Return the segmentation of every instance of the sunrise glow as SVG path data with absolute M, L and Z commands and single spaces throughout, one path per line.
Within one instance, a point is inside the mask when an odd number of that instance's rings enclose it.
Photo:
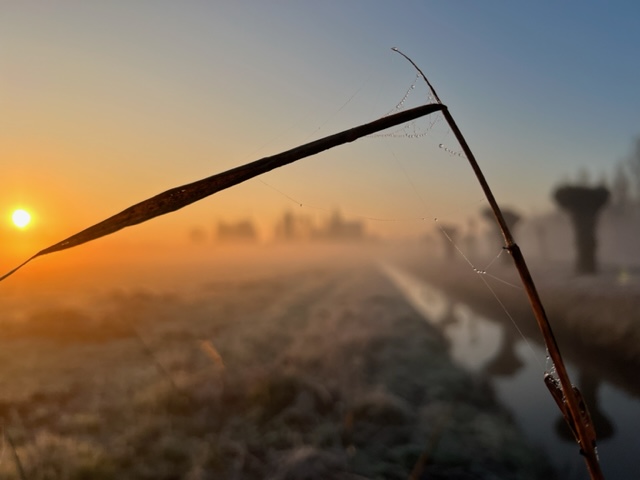
M 31 219 L 30 213 L 22 209 L 18 209 L 13 212 L 12 216 L 12 220 L 15 226 L 22 229 L 26 227 L 30 223 Z

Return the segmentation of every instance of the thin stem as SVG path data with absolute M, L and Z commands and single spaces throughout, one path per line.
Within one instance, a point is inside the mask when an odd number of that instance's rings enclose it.
M 418 65 L 414 63 L 411 59 L 397 48 L 393 46 L 392 51 L 393 51 L 403 56 L 406 60 L 410 62 L 427 84 L 434 98 L 438 104 L 442 104 L 442 103 L 434 88 L 426 76 L 418 66 Z
M 4 435 L 11 449 L 14 459 L 16 466 L 17 471 L 21 480 L 27 480 L 27 477 L 20 459 L 17 452 L 16 446 L 11 436 L 5 427 L 4 429 Z
M 499 206 L 466 140 L 445 105 L 442 112 L 444 116 L 465 154 L 481 186 L 490 205 L 504 238 L 506 248 L 511 254 L 526 292 L 538 325 L 542 333 L 547 349 L 555 367 L 563 392 L 567 410 L 562 412 L 569 426 L 574 425 L 578 443 L 584 456 L 592 480 L 603 480 L 604 476 L 601 470 L 591 433 L 584 421 L 580 408 L 580 404 L 571 382 L 550 324 L 527 265 L 520 249 L 516 244 Z M 436 100 L 440 103 L 435 91 L 426 77 L 413 61 L 395 47 L 393 50 L 399 53 L 415 67 L 426 81 Z

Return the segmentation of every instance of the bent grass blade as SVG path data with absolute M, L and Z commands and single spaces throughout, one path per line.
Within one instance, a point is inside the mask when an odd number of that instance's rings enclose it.
M 124 228 L 139 224 L 159 216 L 173 212 L 216 193 L 262 174 L 340 145 L 355 141 L 363 137 L 416 119 L 445 109 L 442 104 L 427 104 L 397 113 L 320 139 L 272 156 L 263 158 L 192 183 L 173 188 L 132 206 L 115 215 L 40 251 L 12 270 L 0 277 L 0 281 L 5 279 L 36 258 L 48 254 L 71 248 L 114 233 Z

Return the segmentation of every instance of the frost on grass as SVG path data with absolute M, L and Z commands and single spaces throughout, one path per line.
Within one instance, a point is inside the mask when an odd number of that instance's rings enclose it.
M 98 342 L 63 343 L 39 336 L 11 343 L 2 339 L 0 374 L 11 387 L 2 392 L 0 412 L 30 479 L 130 478 L 135 479 L 350 479 L 367 478 L 406 479 L 422 460 L 421 478 L 502 478 L 525 479 L 553 478 L 544 458 L 524 441 L 506 413 L 498 406 L 487 383 L 456 368 L 448 358 L 446 341 L 400 298 L 388 281 L 368 266 L 356 269 L 315 269 L 259 282 L 209 285 L 204 296 L 188 300 L 123 295 L 107 299 L 109 318 L 124 318 L 139 331 L 146 348 L 136 336 L 117 336 Z M 6 455 L 0 469 L 1 478 L 19 479 L 14 463 Z M 165 302 L 163 314 L 156 306 Z

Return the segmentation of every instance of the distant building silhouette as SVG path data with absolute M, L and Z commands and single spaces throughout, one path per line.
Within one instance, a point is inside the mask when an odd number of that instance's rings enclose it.
M 290 241 L 309 240 L 313 233 L 312 221 L 308 216 L 302 215 L 296 215 L 290 211 L 286 211 L 275 225 L 275 239 L 283 241 Z
M 363 222 L 344 219 L 338 210 L 335 209 L 325 227 L 315 231 L 314 237 L 318 239 L 346 241 L 363 240 L 365 237 L 365 228 Z
M 296 215 L 289 211 L 285 212 L 275 226 L 275 239 L 283 241 L 356 241 L 365 240 L 367 237 L 364 223 L 359 221 L 345 220 L 341 213 L 336 209 L 331 215 L 324 225 L 318 227 L 314 225 L 310 217 L 302 215 Z
M 250 220 L 244 220 L 234 223 L 218 222 L 217 227 L 217 232 L 216 237 L 217 241 L 226 243 L 235 242 L 239 242 L 248 243 L 257 241 L 258 237 L 257 232 L 253 224 Z
M 189 238 L 192 243 L 197 244 L 201 244 L 205 242 L 207 238 L 207 234 L 202 227 L 196 226 L 198 227 L 192 227 L 189 231 Z

